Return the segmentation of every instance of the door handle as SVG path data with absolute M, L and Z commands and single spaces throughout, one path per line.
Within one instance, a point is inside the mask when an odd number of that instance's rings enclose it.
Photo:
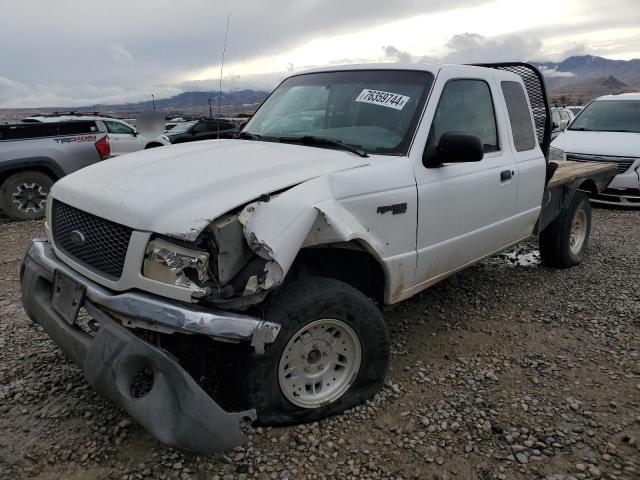
M 512 170 L 505 170 L 500 173 L 500 178 L 501 182 L 504 182 L 511 179 L 514 173 Z

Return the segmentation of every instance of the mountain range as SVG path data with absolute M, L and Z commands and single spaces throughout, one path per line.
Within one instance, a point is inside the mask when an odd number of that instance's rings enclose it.
M 626 60 L 615 60 L 589 55 L 570 57 L 561 62 L 531 62 L 543 71 L 552 103 L 577 104 L 583 104 L 595 97 L 603 95 L 636 91 L 640 91 L 640 59 Z
M 592 55 L 570 56 L 561 62 L 530 61 L 544 72 L 551 103 L 584 104 L 594 97 L 606 94 L 634 91 L 640 91 L 640 59 L 626 60 L 614 60 Z M 218 105 L 218 93 L 193 91 L 179 94 L 170 98 L 156 100 L 156 109 L 167 112 L 176 112 L 181 111 L 197 113 L 208 113 L 208 100 L 211 99 L 214 113 Z M 220 103 L 224 113 L 251 113 L 267 97 L 269 92 L 260 90 L 244 90 L 222 93 Z M 138 111 L 152 109 L 152 101 L 104 106 L 99 107 L 113 112 Z
M 208 110 L 210 99 L 213 111 L 216 111 L 218 107 L 218 97 L 220 97 L 220 106 L 224 109 L 247 110 L 251 113 L 267 96 L 269 92 L 258 90 L 242 90 L 240 91 L 224 92 L 219 96 L 219 92 L 211 92 L 195 91 L 185 92 L 169 98 L 163 99 L 159 99 L 155 101 L 156 109 L 162 111 L 174 111 L 181 110 L 192 111 L 196 109 Z M 136 111 L 149 110 L 153 108 L 153 101 L 145 101 L 143 102 L 122 104 L 118 105 L 108 105 L 104 107 L 111 111 Z M 104 108 L 100 105 L 95 108 Z
M 640 91 L 640 59 L 626 60 L 615 60 L 589 55 L 570 57 L 561 62 L 535 61 L 530 62 L 542 70 L 544 74 L 550 99 L 553 104 L 566 104 L 581 105 L 596 97 L 601 95 L 635 91 Z M 156 109 L 169 116 L 192 115 L 209 115 L 209 99 L 211 103 L 211 110 L 216 113 L 220 104 L 220 111 L 226 115 L 244 113 L 251 114 L 270 93 L 262 90 L 242 90 L 238 91 L 222 92 L 218 102 L 219 92 L 188 91 L 169 98 L 155 100 Z M 138 112 L 153 109 L 153 101 L 110 105 L 96 105 L 95 109 L 104 112 L 114 113 L 118 116 L 134 115 Z M 93 105 L 84 107 L 64 108 L 0 109 L 0 118 L 21 118 L 37 112 L 42 113 L 71 110 L 88 112 L 94 110 Z

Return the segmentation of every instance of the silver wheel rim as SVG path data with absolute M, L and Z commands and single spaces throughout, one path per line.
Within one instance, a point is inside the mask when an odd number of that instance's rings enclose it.
M 355 331 L 343 321 L 332 319 L 321 319 L 310 323 L 294 334 L 285 347 L 280 359 L 278 373 L 279 385 L 284 396 L 294 405 L 305 408 L 318 408 L 336 400 L 347 391 L 357 376 L 361 361 L 361 344 Z
M 587 216 L 584 209 L 579 209 L 575 213 L 571 223 L 570 240 L 570 250 L 575 255 L 579 254 L 585 242 L 587 229 Z
M 30 183 L 25 182 L 16 186 L 16 187 L 12 194 L 12 203 L 21 211 L 27 213 L 31 212 L 36 213 L 41 211 L 45 208 L 47 196 L 47 192 L 44 190 L 43 186 L 34 182 Z

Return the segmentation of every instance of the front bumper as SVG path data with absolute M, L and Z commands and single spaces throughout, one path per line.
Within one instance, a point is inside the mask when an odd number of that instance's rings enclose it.
M 245 422 L 251 422 L 257 417 L 254 410 L 235 413 L 227 413 L 213 400 L 173 358 L 164 351 L 139 338 L 114 319 L 121 316 L 137 326 L 154 330 L 208 335 L 215 339 L 231 341 L 251 341 L 258 351 L 275 339 L 279 329 L 278 325 L 241 315 L 199 309 L 140 293 L 114 294 L 70 269 L 56 257 L 47 239 L 36 239 L 32 243 L 21 267 L 22 296 L 24 308 L 29 317 L 40 325 L 68 356 L 82 367 L 85 378 L 99 392 L 115 402 L 162 442 L 175 448 L 206 454 L 238 445 L 246 440 L 241 428 Z M 57 270 L 83 285 L 85 292 L 83 307 L 99 324 L 98 334 L 92 336 L 66 321 L 53 309 L 51 301 L 53 277 Z M 153 372 L 153 383 L 143 396 L 138 398 L 130 391 L 135 376 L 144 370 Z
M 630 189 L 621 189 L 607 188 L 602 193 L 591 195 L 591 200 L 596 203 L 623 207 L 640 207 L 640 188 Z

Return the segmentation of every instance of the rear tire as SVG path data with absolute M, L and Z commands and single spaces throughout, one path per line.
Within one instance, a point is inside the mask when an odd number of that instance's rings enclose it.
M 36 171 L 23 171 L 10 175 L 4 182 L 0 191 L 0 199 L 3 211 L 13 220 L 33 220 L 43 218 L 45 214 L 47 196 L 54 181 L 50 176 L 42 172 Z
M 568 208 L 562 211 L 560 215 L 540 233 L 539 240 L 541 259 L 546 265 L 557 268 L 566 268 L 574 266 L 582 262 L 586 253 L 591 227 L 591 205 L 588 197 L 585 193 L 577 191 L 574 195 Z
M 281 329 L 274 343 L 266 345 L 264 355 L 252 353 L 249 363 L 248 377 L 250 398 L 260 424 L 281 425 L 314 421 L 344 411 L 372 397 L 382 386 L 389 362 L 389 344 L 387 328 L 379 309 L 364 294 L 347 284 L 330 278 L 308 277 L 284 286 L 271 297 L 265 313 L 265 319 L 280 323 Z

